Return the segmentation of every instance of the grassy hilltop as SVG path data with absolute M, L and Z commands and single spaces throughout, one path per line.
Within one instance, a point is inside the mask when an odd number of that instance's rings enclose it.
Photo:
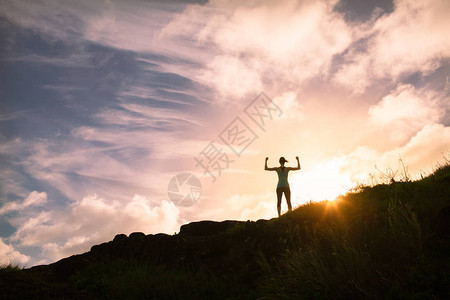
M 21 270 L 12 266 L 6 266 L 0 272 L 0 298 L 113 299 L 294 299 L 344 299 L 353 298 L 432 299 L 449 298 L 450 284 L 450 166 L 444 166 L 420 181 L 383 184 L 372 187 L 363 187 L 336 200 L 304 205 L 278 218 L 253 222 L 228 221 L 220 222 L 204 221 L 183 225 L 177 235 L 133 233 L 129 236 L 117 235 L 113 241 L 95 246 L 87 253 L 70 257 L 50 265 Z

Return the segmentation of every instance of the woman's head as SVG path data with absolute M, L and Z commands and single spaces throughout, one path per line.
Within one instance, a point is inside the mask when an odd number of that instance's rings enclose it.
M 284 157 L 280 157 L 279 162 L 282 166 L 285 162 L 288 162 Z

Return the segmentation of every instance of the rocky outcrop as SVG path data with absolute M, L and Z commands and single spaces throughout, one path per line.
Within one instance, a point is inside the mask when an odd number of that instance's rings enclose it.
M 100 262 L 121 259 L 132 259 L 146 261 L 167 266 L 182 266 L 196 268 L 200 266 L 210 268 L 238 276 L 243 276 L 245 281 L 254 281 L 259 277 L 255 275 L 259 268 L 258 259 L 262 253 L 268 257 L 273 257 L 281 254 L 286 249 L 285 226 L 278 227 L 266 220 L 257 221 L 224 221 L 220 222 L 212 221 L 205 221 L 195 222 L 181 226 L 179 233 L 174 235 L 160 234 L 145 234 L 141 232 L 136 232 L 129 235 L 121 234 L 116 235 L 112 241 L 93 246 L 89 252 L 72 256 L 46 266 L 37 266 L 25 271 L 29 272 L 46 274 L 57 281 L 66 282 L 70 277 L 89 265 Z M 245 266 L 246 271 L 241 273 L 239 268 Z M 248 270 L 252 270 L 249 274 Z

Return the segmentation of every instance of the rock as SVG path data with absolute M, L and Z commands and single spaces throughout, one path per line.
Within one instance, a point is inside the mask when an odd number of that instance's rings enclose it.
M 129 239 L 145 239 L 146 237 L 146 235 L 144 233 L 140 232 L 134 232 L 129 235 Z
M 91 252 L 96 254 L 99 253 L 103 253 L 107 251 L 108 247 L 108 243 L 103 243 L 101 244 L 92 246 L 90 250 Z
M 179 234 L 183 236 L 203 236 L 214 235 L 219 233 L 224 232 L 233 226 L 240 224 L 244 224 L 247 222 L 237 221 L 231 221 L 227 220 L 227 221 L 218 222 L 214 221 L 206 221 L 194 222 L 181 226 Z
M 124 234 L 119 234 L 115 236 L 113 240 L 114 243 L 126 242 L 125 241 L 129 238 Z

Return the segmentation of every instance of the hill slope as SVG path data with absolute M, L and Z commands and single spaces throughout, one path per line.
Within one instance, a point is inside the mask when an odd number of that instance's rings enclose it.
M 305 205 L 279 218 L 254 222 L 228 221 L 219 222 L 205 221 L 183 225 L 177 235 L 133 233 L 129 236 L 118 234 L 113 241 L 92 247 L 89 252 L 64 259 L 53 264 L 21 270 L 6 268 L 0 271 L 0 298 L 93 298 L 133 299 L 138 298 L 204 299 L 237 298 L 245 299 L 266 298 L 300 298 L 449 298 L 450 204 L 450 167 L 446 166 L 436 171 L 433 175 L 416 182 L 404 182 L 363 188 L 331 202 L 327 201 Z

